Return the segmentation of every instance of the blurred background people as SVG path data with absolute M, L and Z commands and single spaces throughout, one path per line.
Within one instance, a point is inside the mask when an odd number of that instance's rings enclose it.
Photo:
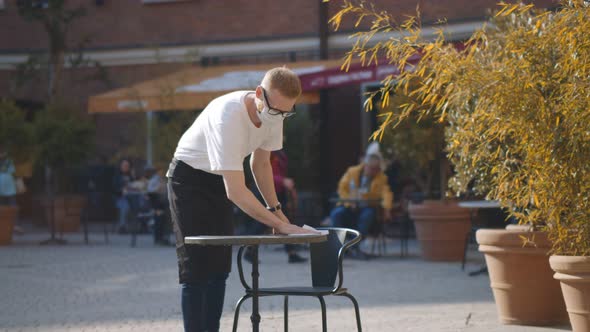
M 128 228 L 128 217 L 130 209 L 130 205 L 125 194 L 130 190 L 130 186 L 136 179 L 131 162 L 127 159 L 122 159 L 119 164 L 119 167 L 115 175 L 113 182 L 113 187 L 115 191 L 115 200 L 118 211 L 118 219 L 116 227 L 117 232 L 122 233 L 126 233 Z
M 159 169 L 153 166 L 147 166 L 145 169 L 145 175 L 147 179 L 147 194 L 151 208 L 153 212 L 153 218 L 154 222 L 153 227 L 154 244 L 167 246 L 171 244 L 169 240 L 169 233 L 167 201 L 167 195 L 166 184 L 164 181 Z
M 380 153 L 373 148 L 369 147 L 367 154 L 362 163 L 358 165 L 350 167 L 340 179 L 338 187 L 338 196 L 342 201 L 338 202 L 336 207 L 330 212 L 331 225 L 334 227 L 345 227 L 358 230 L 365 239 L 368 234 L 371 225 L 377 221 L 378 209 L 382 207 L 383 219 L 387 220 L 391 219 L 393 204 L 393 194 L 388 183 L 388 179 L 383 170 L 383 159 Z M 360 246 L 356 246 L 352 253 L 354 257 L 364 259 L 369 257 L 360 250 Z
M 5 205 L 16 206 L 16 193 L 17 195 L 16 181 L 14 175 L 16 171 L 13 161 L 9 158 L 8 153 L 6 147 L 0 145 L 0 205 Z

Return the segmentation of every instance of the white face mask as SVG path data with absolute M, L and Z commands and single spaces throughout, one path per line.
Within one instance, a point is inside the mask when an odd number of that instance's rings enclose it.
M 269 113 L 269 108 L 266 106 L 264 106 L 261 111 L 258 112 L 258 116 L 261 121 L 263 125 L 267 125 L 272 126 L 277 125 L 283 122 L 284 118 L 283 116 L 279 115 L 273 115 Z

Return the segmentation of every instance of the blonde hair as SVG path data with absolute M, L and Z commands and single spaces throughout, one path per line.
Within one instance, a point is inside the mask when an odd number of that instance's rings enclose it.
M 298 76 L 294 72 L 289 69 L 285 67 L 276 67 L 266 72 L 266 73 L 261 83 L 267 88 L 276 90 L 285 97 L 294 99 L 298 98 L 301 94 L 301 84 Z

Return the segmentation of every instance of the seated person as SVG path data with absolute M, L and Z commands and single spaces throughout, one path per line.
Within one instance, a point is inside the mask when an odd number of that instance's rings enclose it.
M 386 221 L 391 218 L 391 212 L 393 204 L 393 195 L 389 186 L 387 177 L 384 173 L 381 166 L 382 162 L 381 156 L 377 154 L 369 154 L 360 165 L 350 167 L 339 181 L 338 192 L 340 199 L 353 199 L 376 200 L 373 202 L 351 202 L 341 203 L 333 209 L 330 215 L 331 221 L 333 227 L 346 227 L 358 230 L 365 238 L 368 234 L 371 224 L 375 222 L 379 205 L 383 206 L 383 215 Z

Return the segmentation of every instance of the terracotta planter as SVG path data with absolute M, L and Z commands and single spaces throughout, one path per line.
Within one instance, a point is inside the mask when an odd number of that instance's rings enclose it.
M 554 278 L 560 281 L 562 291 L 565 301 L 571 324 L 574 332 L 590 332 L 590 257 L 584 256 L 551 256 L 549 260 L 551 268 L 556 272 Z
M 553 277 L 553 273 L 549 265 L 548 252 L 551 246 L 546 233 L 525 231 L 529 226 L 511 227 L 512 230 L 492 229 L 481 229 L 477 231 L 476 236 L 480 252 L 484 253 L 489 273 L 491 284 L 500 321 L 505 324 L 534 325 L 551 325 L 564 324 L 568 322 L 567 314 L 559 285 Z M 535 245 L 529 243 L 524 246 L 522 236 L 535 240 Z
M 424 259 L 432 261 L 462 261 L 465 245 L 465 239 L 471 228 L 470 213 L 469 209 L 459 207 L 455 201 L 427 201 L 420 204 L 410 204 L 409 209 L 410 216 L 413 220 L 415 225 L 417 237 L 420 244 L 422 256 Z
M 510 224 L 506 226 L 505 229 L 511 231 L 530 232 L 533 230 L 533 227 L 529 225 L 522 225 Z
M 18 208 L 10 206 L 0 206 L 0 245 L 9 245 L 12 241 L 13 228 L 18 214 Z

